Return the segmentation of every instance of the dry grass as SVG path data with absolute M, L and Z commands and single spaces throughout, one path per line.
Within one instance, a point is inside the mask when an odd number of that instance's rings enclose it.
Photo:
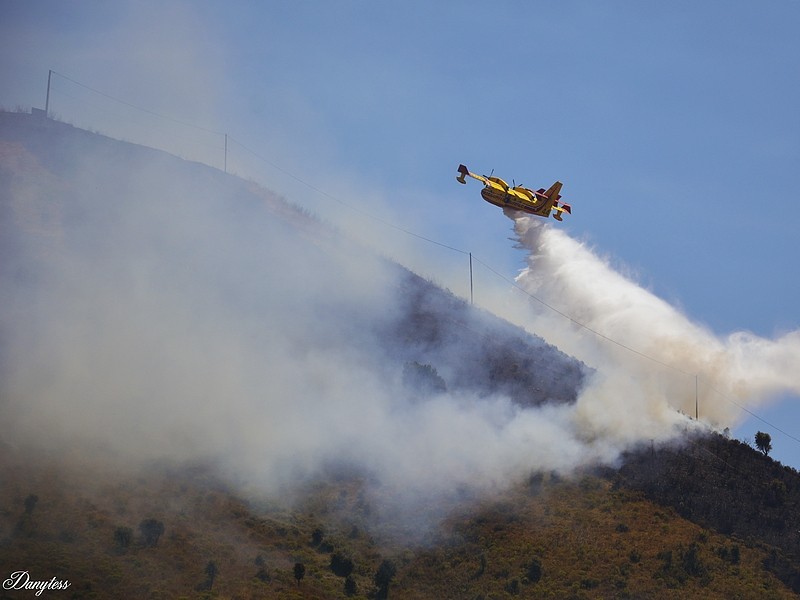
M 83 598 L 345 598 L 344 580 L 329 569 L 333 552 L 350 558 L 355 566 L 351 577 L 359 590 L 354 597 L 367 598 L 375 591 L 374 574 L 385 557 L 398 567 L 388 595 L 398 598 L 747 598 L 791 598 L 795 595 L 762 566 L 769 549 L 708 531 L 634 492 L 614 489 L 607 479 L 590 475 L 569 482 L 543 476 L 492 499 L 465 506 L 442 523 L 432 544 L 423 546 L 377 540 L 353 524 L 361 494 L 359 480 L 343 480 L 310 486 L 303 502 L 290 509 L 266 502 L 250 503 L 235 495 L 204 469 L 116 473 L 96 463 L 68 470 L 6 452 L 2 460 L 0 499 L 0 562 L 6 572 L 24 568 L 36 579 L 63 578 L 72 581 L 72 592 Z M 165 530 L 156 547 L 145 547 L 137 525 L 147 517 L 164 522 Z M 127 549 L 115 542 L 114 531 L 128 526 L 135 534 Z M 212 560 L 219 570 L 212 589 L 206 590 L 205 567 Z M 296 561 L 306 565 L 306 575 L 298 585 L 292 570 Z M 36 507 L 26 513 L 25 498 L 37 495 Z

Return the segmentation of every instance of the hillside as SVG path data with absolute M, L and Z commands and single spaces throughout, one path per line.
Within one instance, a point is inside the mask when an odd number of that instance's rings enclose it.
M 542 340 L 379 257 L 269 191 L 215 169 L 27 114 L 0 113 L 0 422 L 0 575 L 26 569 L 34 579 L 69 579 L 71 588 L 43 592 L 52 597 L 103 598 L 514 598 L 788 598 L 800 593 L 799 474 L 735 441 L 708 434 L 598 455 L 602 445 L 567 419 L 593 371 Z M 2 597 L 29 597 L 32 592 L 5 590 Z
M 142 238 L 130 241 L 135 254 L 112 257 L 116 264 L 100 265 L 107 269 L 126 268 L 128 262 L 151 250 L 145 247 L 155 239 L 151 232 L 130 228 L 124 220 L 152 218 L 192 218 L 191 198 L 212 198 L 214 215 L 226 214 L 216 223 L 199 222 L 204 228 L 190 234 L 181 247 L 156 248 L 165 263 L 208 260 L 205 234 L 239 236 L 253 242 L 252 253 L 263 252 L 264 263 L 247 266 L 257 278 L 283 277 L 291 267 L 301 274 L 312 263 L 320 263 L 347 281 L 348 272 L 328 259 L 340 252 L 348 261 L 363 255 L 366 250 L 265 189 L 202 165 L 185 161 L 152 149 L 113 140 L 54 121 L 25 114 L 0 112 L 0 167 L 3 171 L 1 227 L 7 256 L 34 258 L 25 265 L 6 264 L 3 275 L 13 278 L 46 271 L 51 254 L 76 251 L 76 260 L 121 244 L 119 224 L 124 224 L 125 234 Z M 384 342 L 380 347 L 391 361 L 429 363 L 441 371 L 450 388 L 474 390 L 487 395 L 501 390 L 523 405 L 574 401 L 586 371 L 585 366 L 537 338 L 483 311 L 470 308 L 467 303 L 396 264 L 376 259 L 356 261 L 391 274 L 393 303 L 375 317 L 374 331 Z M 176 205 L 159 207 L 161 214 L 151 215 L 120 205 L 125 198 L 139 203 L 143 198 Z M 257 239 L 270 235 L 280 236 L 281 246 L 267 245 Z M 188 225 L 178 222 L 160 226 L 179 229 Z M 296 264 L 276 265 L 299 256 Z M 169 180 L 166 191 L 154 184 Z M 511 368 L 518 377 L 503 376 Z M 217 257 L 213 268 L 224 269 Z M 208 275 L 221 276 L 219 270 Z M 379 278 L 376 285 L 387 283 Z
M 617 476 L 617 485 L 644 493 L 646 497 L 672 508 L 684 518 L 734 538 L 757 541 L 770 551 L 763 565 L 775 574 L 795 592 L 800 593 L 800 474 L 792 468 L 783 466 L 745 444 L 715 434 L 700 438 L 689 438 L 689 444 L 682 448 L 667 448 L 657 451 L 640 451 L 627 456 Z
M 364 500 L 364 482 L 356 478 L 318 482 L 303 489 L 303 499 L 290 509 L 267 502 L 244 499 L 208 470 L 198 466 L 177 470 L 154 468 L 124 478 L 88 460 L 81 471 L 60 468 L 56 459 L 45 464 L 5 453 L 2 466 L 5 484 L 0 495 L 3 543 L 0 547 L 0 563 L 6 570 L 22 568 L 71 580 L 71 598 L 310 598 L 379 597 L 375 577 L 386 560 L 392 567 L 388 598 L 791 598 L 796 596 L 771 569 L 776 550 L 757 539 L 726 535 L 687 520 L 676 511 L 614 482 L 612 477 L 586 473 L 565 481 L 552 475 L 535 476 L 492 499 L 467 504 L 449 516 L 423 544 L 376 539 L 362 523 L 382 506 Z M 149 518 L 163 524 L 163 534 L 150 546 L 139 526 Z M 294 576 L 295 563 L 304 564 L 304 576 L 298 584 Z M 208 563 L 216 566 L 216 575 L 209 591 Z M 39 499 L 29 511 L 24 503 L 33 493 Z

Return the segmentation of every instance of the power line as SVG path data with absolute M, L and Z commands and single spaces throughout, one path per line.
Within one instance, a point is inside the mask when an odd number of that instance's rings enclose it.
M 74 101 L 74 103 L 89 107 L 98 113 L 102 113 L 112 118 L 116 119 L 120 122 L 124 120 L 133 125 L 139 126 L 145 123 L 146 116 L 142 117 L 130 113 L 125 114 L 121 111 L 87 100 L 62 89 L 54 87 L 54 91 L 58 91 L 60 98 L 66 97 Z M 177 132 L 171 130 L 170 134 L 171 138 L 179 138 L 185 141 L 190 142 L 193 146 L 202 145 L 208 148 L 218 148 L 216 144 L 209 143 L 208 136 L 200 137 L 195 133 L 184 131 Z M 206 133 L 209 131 L 190 125 L 186 126 Z M 215 131 L 210 133 L 217 135 Z
M 280 167 L 246 146 L 234 138 L 229 137 L 229 139 L 254 156 L 268 165 L 298 182 L 319 194 L 371 219 L 399 231 L 422 240 L 465 255 L 471 254 L 469 252 L 437 241 L 421 235 L 397 225 L 387 220 L 346 202 L 331 194 L 311 184 L 290 172 Z
M 715 392 L 722 398 L 733 404 L 748 414 L 789 438 L 799 443 L 800 443 L 800 438 L 797 437 L 785 431 L 756 414 L 746 408 L 730 398 L 714 387 L 710 387 L 711 391 Z
M 50 73 L 54 74 L 74 84 L 106 98 L 132 108 L 171 122 L 200 130 L 217 135 L 223 136 L 225 133 L 209 129 L 190 123 L 176 119 L 130 103 L 90 87 L 71 78 L 56 71 L 51 70 Z M 48 102 L 49 105 L 49 97 Z
M 487 264 L 476 257 L 474 259 L 496 275 L 530 298 L 538 302 L 547 308 L 578 326 L 609 342 L 610 342 L 628 351 L 665 367 L 675 370 L 687 376 L 692 376 L 692 374 L 674 365 L 669 364 L 620 342 L 598 331 L 579 321 L 536 296 L 532 294 L 512 280 L 503 275 L 495 270 Z

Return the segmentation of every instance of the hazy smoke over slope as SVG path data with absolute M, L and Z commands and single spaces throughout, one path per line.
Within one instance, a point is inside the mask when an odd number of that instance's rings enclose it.
M 692 416 L 695 412 L 695 378 L 696 374 L 701 419 L 723 427 L 735 424 L 742 412 L 737 405 L 752 407 L 774 395 L 785 392 L 800 393 L 800 330 L 771 340 L 740 331 L 722 339 L 690 320 L 676 309 L 613 269 L 607 262 L 561 230 L 529 217 L 517 217 L 514 228 L 521 244 L 530 251 L 529 264 L 516 281 L 528 292 L 562 313 L 562 316 L 534 301 L 533 328 L 551 342 L 597 368 L 600 374 L 599 384 L 586 391 L 580 401 L 590 422 L 635 437 L 641 434 L 642 414 L 649 415 L 656 427 L 660 419 L 667 423 L 674 421 L 672 406 Z
M 242 181 L 165 154 L 107 140 L 62 126 L 50 126 L 27 137 L 9 127 L 7 141 L 0 141 L 0 198 L 4 260 L 0 267 L 0 396 L 1 442 L 23 449 L 46 450 L 63 459 L 74 449 L 85 449 L 123 464 L 141 465 L 152 460 L 204 460 L 220 466 L 223 473 L 271 494 L 344 465 L 353 468 L 398 504 L 394 516 L 444 510 L 453 496 L 503 487 L 538 470 L 569 471 L 582 465 L 614 461 L 624 449 L 643 440 L 666 439 L 687 421 L 669 406 L 687 407 L 687 377 L 636 364 L 627 351 L 608 346 L 558 316 L 538 315 L 534 330 L 599 370 L 576 404 L 520 405 L 504 395 L 460 391 L 420 394 L 404 385 L 398 337 L 385 334 L 404 311 L 400 269 L 377 258 Z M 740 336 L 720 342 L 617 274 L 563 233 L 521 219 L 516 222 L 521 240 L 533 250 L 531 267 L 519 281 L 577 319 L 645 352 L 713 382 L 714 386 L 742 397 L 743 390 L 781 388 L 769 367 L 796 365 L 797 334 L 775 343 Z M 419 354 L 447 377 L 456 361 L 480 358 L 485 348 L 479 335 L 471 349 L 452 343 Z M 566 358 L 543 345 L 544 363 L 555 365 Z M 454 324 L 443 317 L 433 324 L 445 340 Z M 719 402 L 717 419 L 731 417 L 731 407 Z M 499 331 L 480 333 L 497 339 Z
M 154 151 L 111 141 L 51 122 L 36 130 L 19 130 L 6 115 L 0 142 L 0 222 L 6 259 L 0 267 L 0 418 L 5 425 L 0 442 L 22 450 L 44 451 L 61 460 L 85 450 L 123 464 L 142 465 L 154 460 L 204 460 L 220 466 L 223 473 L 269 493 L 284 490 L 341 465 L 353 467 L 388 496 L 404 500 L 397 513 L 412 514 L 420 507 L 444 507 L 451 495 L 495 489 L 539 469 L 565 471 L 598 459 L 597 447 L 576 426 L 569 404 L 524 408 L 507 397 L 466 391 L 420 394 L 403 384 L 403 363 L 385 326 L 403 312 L 399 268 L 376 257 L 234 177 Z M 448 361 L 463 360 L 465 349 L 446 344 L 426 357 L 448 374 Z M 446 340 L 448 320 L 434 323 Z M 467 351 L 480 358 L 480 339 Z M 616 452 L 607 449 L 599 459 L 613 460 Z M 551 349 L 550 363 L 566 360 Z

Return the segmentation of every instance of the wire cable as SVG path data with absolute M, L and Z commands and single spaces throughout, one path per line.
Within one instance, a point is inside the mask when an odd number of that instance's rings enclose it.
M 719 390 L 713 387 L 708 388 L 717 394 L 722 398 L 733 404 L 746 413 L 762 422 L 768 426 L 781 433 L 785 436 L 799 443 L 800 443 L 800 438 L 797 437 L 785 431 L 756 414 L 730 398 Z
M 473 255 L 474 259 L 490 271 L 530 298 L 538 302 L 547 308 L 578 326 L 605 340 L 614 344 L 630 352 L 663 366 L 679 372 L 687 376 L 693 376 L 693 374 L 673 365 L 669 364 L 618 341 L 596 330 L 581 322 L 527 291 L 515 281 L 508 278 L 495 270 L 487 264 Z
M 132 108 L 171 122 L 200 130 L 217 135 L 224 136 L 225 133 L 209 129 L 173 118 L 135 105 L 92 88 L 56 71 L 51 70 L 52 73 L 74 84 L 106 98 Z
M 240 147 L 268 165 L 298 182 L 319 194 L 375 221 L 399 231 L 422 240 L 465 255 L 471 254 L 469 252 L 443 243 L 421 235 L 397 225 L 389 221 L 353 205 L 348 203 L 317 187 L 288 171 L 280 167 L 246 146 L 234 138 L 229 136 L 228 140 L 233 141 Z

